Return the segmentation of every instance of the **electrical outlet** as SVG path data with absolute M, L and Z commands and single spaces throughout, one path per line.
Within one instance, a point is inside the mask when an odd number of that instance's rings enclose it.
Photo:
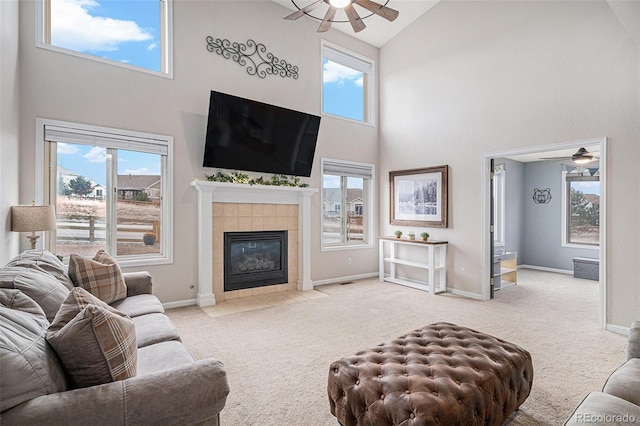
M 352 260 L 351 257 L 348 257 L 347 260 L 347 264 L 350 265 L 352 264 Z

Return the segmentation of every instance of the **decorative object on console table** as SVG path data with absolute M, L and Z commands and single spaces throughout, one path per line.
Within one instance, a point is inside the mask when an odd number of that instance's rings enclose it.
M 429 237 L 430 236 L 428 232 L 423 232 L 420 234 L 422 241 L 427 241 Z
M 32 232 L 27 237 L 30 241 L 31 245 L 31 249 L 35 249 L 39 235 L 34 234 L 37 231 L 44 231 L 56 229 L 56 217 L 54 207 L 50 205 L 36 206 L 34 200 L 31 205 L 20 205 L 11 207 L 11 231 L 18 232 Z
M 390 196 L 390 223 L 394 225 L 448 227 L 448 165 L 433 167 L 395 171 L 389 172 Z
M 430 241 L 406 240 L 388 236 L 390 237 L 379 237 L 379 281 L 385 281 L 431 292 L 433 294 L 446 292 L 446 254 L 448 242 L 432 240 Z M 396 266 L 401 265 L 427 270 L 427 281 L 418 281 L 398 276 Z M 411 247 L 427 249 L 426 259 L 422 257 L 421 261 L 410 260 L 399 256 L 399 252 L 403 246 L 406 248 Z M 385 245 L 389 245 L 389 254 L 385 258 Z M 387 262 L 389 265 L 389 273 L 387 276 L 384 269 Z
M 247 73 L 250 75 L 256 75 L 261 78 L 265 78 L 268 75 L 276 75 L 298 79 L 298 67 L 278 58 L 271 53 L 266 53 L 265 58 L 263 55 L 267 50 L 264 44 L 256 42 L 250 39 L 245 43 L 231 42 L 227 39 L 214 38 L 210 36 L 206 36 L 207 51 L 216 53 L 227 59 L 231 59 L 242 66 L 246 66 Z
M 395 237 L 397 238 L 401 238 L 403 233 L 401 232 L 403 231 L 397 230 L 394 233 Z

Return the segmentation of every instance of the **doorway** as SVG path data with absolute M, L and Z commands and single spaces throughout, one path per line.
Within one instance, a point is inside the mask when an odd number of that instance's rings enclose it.
M 573 176 L 578 171 L 580 175 L 587 175 L 598 172 L 600 184 L 598 222 L 599 228 L 598 235 L 600 244 L 598 250 L 591 250 L 591 257 L 599 259 L 599 322 L 604 329 L 606 322 L 606 167 L 606 138 L 599 138 L 556 144 L 484 153 L 482 168 L 482 221 L 483 225 L 482 240 L 482 272 L 487 282 L 482 287 L 482 299 L 487 300 L 493 296 L 494 254 L 494 232 L 499 225 L 493 226 L 494 212 L 496 205 L 493 201 L 494 182 L 490 177 L 493 167 L 494 160 L 507 159 L 521 162 L 535 166 L 552 164 L 556 172 L 552 178 L 556 184 L 552 191 L 544 185 L 538 189 L 530 178 L 518 196 L 526 200 L 523 204 L 527 214 L 534 215 L 534 221 L 527 223 L 529 235 L 528 240 L 531 245 L 538 237 L 531 237 L 531 233 L 540 230 L 552 233 L 547 243 L 568 248 L 572 247 L 571 242 L 567 243 L 561 228 L 565 212 L 552 215 L 553 218 L 544 223 L 544 218 L 551 210 L 550 205 L 556 209 L 567 204 L 564 198 L 564 189 L 560 190 L 563 177 L 568 171 Z M 584 146 L 599 151 L 599 164 L 597 169 L 586 164 L 573 167 L 572 154 Z M 522 245 L 527 246 L 527 236 L 522 234 Z M 509 203 L 509 194 L 502 194 L 504 202 Z M 503 227 L 500 231 L 503 238 L 505 232 Z M 513 248 L 507 247 L 507 251 L 513 252 Z M 570 269 L 566 267 L 558 269 Z

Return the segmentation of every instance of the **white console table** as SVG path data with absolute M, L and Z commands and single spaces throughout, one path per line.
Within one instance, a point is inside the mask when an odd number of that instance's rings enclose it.
M 446 259 L 447 241 L 427 240 L 429 241 L 415 240 L 411 240 L 394 237 L 379 237 L 379 280 L 403 285 L 422 290 L 428 291 L 434 294 L 446 292 Z M 427 281 L 422 281 L 411 280 L 396 276 L 396 265 L 403 265 L 427 270 Z M 398 258 L 396 249 L 398 245 L 408 245 L 427 250 L 426 257 L 421 261 L 416 261 Z M 385 258 L 385 245 L 389 245 L 389 256 Z M 385 275 L 385 263 L 389 263 L 389 275 Z

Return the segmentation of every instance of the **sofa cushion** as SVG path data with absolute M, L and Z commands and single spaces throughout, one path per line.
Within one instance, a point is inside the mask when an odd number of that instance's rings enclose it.
M 43 249 L 33 249 L 31 250 L 26 250 L 8 262 L 6 266 L 11 266 L 18 264 L 32 263 L 39 266 L 44 270 L 52 275 L 62 284 L 68 289 L 71 290 L 74 286 L 67 273 L 67 269 L 60 259 L 55 254 Z
M 133 318 L 138 316 L 155 313 L 165 313 L 163 306 L 155 295 L 147 294 L 140 294 L 135 296 L 131 296 L 111 304 L 112 307 L 125 314 Z
M 45 334 L 49 324 L 43 311 L 35 302 L 19 290 L 11 289 L 0 289 L 0 363 L 0 369 L 2 376 L 0 383 L 0 411 L 4 411 L 30 399 L 43 395 L 66 391 L 67 387 L 65 376 L 62 368 L 55 353 L 45 340 Z
M 47 340 L 55 350 L 60 358 L 75 387 L 86 387 L 124 379 L 135 376 L 137 367 L 137 346 L 135 325 L 130 318 L 100 301 L 81 288 L 75 288 L 62 305 L 47 334 Z M 79 309 L 78 313 L 70 319 L 70 316 Z
M 0 269 L 0 287 L 18 289 L 35 301 L 44 311 L 48 320 L 52 321 L 56 314 L 62 302 L 70 291 L 52 275 L 36 263 L 25 263 L 15 262 L 11 265 Z
M 143 376 L 160 372 L 176 367 L 193 362 L 195 359 L 186 347 L 180 341 L 168 341 L 140 348 L 138 351 L 138 376 Z
M 135 317 L 133 319 L 136 328 L 137 342 L 138 348 L 155 344 L 160 342 L 174 340 L 181 340 L 177 330 L 171 320 L 166 315 L 158 313 L 154 313 Z
M 586 397 L 574 411 L 571 416 L 565 423 L 565 425 L 577 426 L 586 424 L 597 425 L 626 424 L 636 424 L 640 419 L 640 407 L 625 400 L 612 395 L 600 392 L 592 392 Z
M 123 299 L 127 296 L 127 288 L 120 268 L 113 258 L 100 249 L 93 259 L 88 258 L 73 254 L 70 255 L 69 270 L 69 275 L 74 284 L 87 290 L 95 296 L 107 303 L 111 303 Z
M 636 405 L 640 406 L 640 358 L 632 358 L 615 370 L 609 377 L 603 388 L 603 392 L 626 400 Z

